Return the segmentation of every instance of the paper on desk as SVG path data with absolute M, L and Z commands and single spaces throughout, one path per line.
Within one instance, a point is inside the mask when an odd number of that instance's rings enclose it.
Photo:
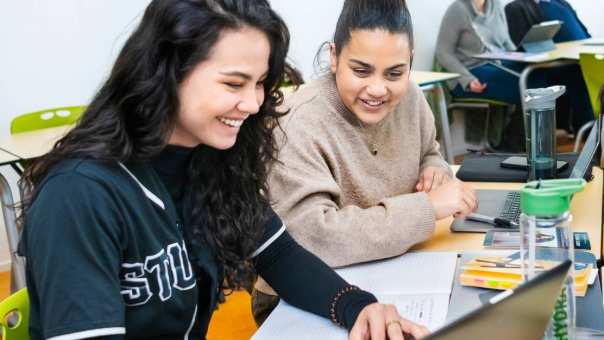
M 446 318 L 457 258 L 457 253 L 429 252 L 407 253 L 397 258 L 348 267 L 336 271 L 350 283 L 358 286 L 375 294 L 379 301 L 396 305 L 400 314 L 404 317 L 427 326 L 430 330 L 434 330 L 444 325 Z M 334 325 L 331 321 L 301 310 L 281 301 L 275 310 L 254 335 L 253 340 L 290 339 L 326 339 L 343 340 L 347 339 L 347 331 Z
M 504 60 L 526 62 L 535 62 L 546 61 L 548 57 L 548 53 L 529 53 L 525 52 L 505 51 L 499 52 L 487 52 L 476 55 L 474 57 L 481 59 L 500 60 Z

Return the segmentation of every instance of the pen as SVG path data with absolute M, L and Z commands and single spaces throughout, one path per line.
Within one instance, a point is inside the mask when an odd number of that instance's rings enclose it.
M 481 222 L 490 224 L 500 228 L 514 229 L 519 227 L 518 223 L 503 218 L 493 217 L 488 216 L 475 213 L 473 213 L 466 216 L 466 219 Z

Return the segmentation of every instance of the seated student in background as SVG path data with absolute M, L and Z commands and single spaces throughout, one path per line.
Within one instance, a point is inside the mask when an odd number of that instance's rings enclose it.
M 556 43 L 590 38 L 590 35 L 570 4 L 564 0 L 515 0 L 504 6 L 510 35 L 515 44 L 519 44 L 521 40 L 532 26 L 544 21 L 557 20 L 564 22 L 553 39 Z M 581 105 L 573 108 L 570 98 L 578 98 L 573 103 L 589 103 L 589 97 L 579 64 L 572 64 L 548 70 L 548 83 L 553 84 L 567 84 L 569 75 L 571 80 L 579 78 L 581 80 L 569 82 L 574 86 L 567 88 L 568 95 L 561 97 L 557 103 L 558 127 L 576 131 L 583 122 L 584 118 L 591 118 L 590 114 L 582 114 L 581 111 L 593 112 L 590 106 Z M 572 112 L 570 121 L 567 112 Z
M 460 78 L 449 82 L 453 96 L 463 98 L 482 98 L 500 101 L 520 106 L 521 100 L 517 76 L 503 69 L 472 56 L 486 52 L 512 51 L 517 50 L 509 35 L 506 17 L 500 0 L 455 0 L 448 8 L 442 20 L 437 41 L 436 54 L 437 61 L 448 71 L 461 74 Z M 593 113 L 586 91 L 581 92 L 585 87 L 580 71 L 570 68 L 560 68 L 533 72 L 529 78 L 528 87 L 533 88 L 548 86 L 548 84 L 557 84 L 566 85 L 570 104 L 573 109 L 571 128 L 576 131 L 584 124 L 594 119 Z M 502 62 L 502 65 L 519 73 L 527 65 L 513 62 Z M 566 127 L 565 121 L 570 119 L 568 113 L 561 121 L 562 127 Z M 549 77 L 549 72 L 556 75 Z
M 439 152 L 433 115 L 419 87 L 409 80 L 413 51 L 413 33 L 410 14 L 403 0 L 346 0 L 338 21 L 331 49 L 331 71 L 288 96 L 285 105 L 291 112 L 280 121 L 283 131 L 275 129 L 280 147 L 279 162 L 269 174 L 269 188 L 274 208 L 283 219 L 293 237 L 301 244 L 330 265 L 336 267 L 386 258 L 402 254 L 415 244 L 427 240 L 433 232 L 436 220 L 457 214 L 466 215 L 476 208 L 476 197 L 471 189 L 453 177 L 451 171 Z M 253 311 L 258 324 L 262 322 L 278 302 L 278 297 L 260 278 L 253 295 Z
M 513 42 L 518 45 L 524 36 L 534 24 L 538 24 L 544 21 L 558 20 L 563 22 L 558 32 L 553 39 L 556 42 L 563 42 L 577 40 L 586 39 L 591 37 L 585 26 L 578 17 L 575 11 L 567 1 L 563 0 L 515 0 L 505 5 L 505 11 L 508 24 L 509 32 Z
M 400 317 L 394 307 L 377 303 L 374 295 L 349 285 L 316 257 L 303 249 L 291 238 L 279 218 L 268 205 L 267 174 L 276 150 L 271 129 L 280 115 L 275 109 L 282 99 L 278 87 L 282 79 L 290 36 L 284 23 L 265 0 L 152 0 L 140 24 L 125 44 L 107 81 L 96 95 L 76 127 L 56 144 L 52 151 L 32 164 L 25 172 L 22 182 L 30 193 L 24 202 L 22 250 L 27 257 L 27 285 L 30 296 L 30 331 L 32 339 L 203 339 L 222 289 L 238 289 L 249 284 L 258 271 L 291 305 L 333 320 L 350 330 L 350 338 L 403 339 L 402 330 L 421 338 L 428 331 Z

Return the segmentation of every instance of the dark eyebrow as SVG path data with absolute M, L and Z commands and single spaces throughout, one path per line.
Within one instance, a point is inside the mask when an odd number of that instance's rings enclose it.
M 359 64 L 361 66 L 368 68 L 372 68 L 372 66 L 370 64 L 363 62 L 359 60 L 354 59 L 350 59 L 350 62 L 353 62 Z
M 229 72 L 220 72 L 220 74 L 227 76 L 233 76 L 242 78 L 247 81 L 251 80 L 252 78 L 252 76 L 246 73 L 238 71 L 233 71 Z M 267 71 L 259 78 L 261 79 L 266 78 L 268 75 L 268 71 Z
M 387 68 L 387 71 L 391 71 L 397 68 L 407 66 L 407 63 L 403 63 L 405 62 L 398 64 Z
M 227 76 L 234 76 L 242 78 L 245 80 L 249 80 L 248 81 L 252 79 L 252 76 L 248 74 L 238 71 L 232 71 L 230 72 L 220 72 L 220 74 Z
M 356 59 L 350 59 L 350 62 L 353 62 L 358 64 L 361 66 L 368 68 L 374 68 L 369 64 Z M 400 63 L 387 68 L 387 71 L 390 71 L 400 67 L 403 67 L 407 65 L 407 63 L 403 62 L 404 63 Z

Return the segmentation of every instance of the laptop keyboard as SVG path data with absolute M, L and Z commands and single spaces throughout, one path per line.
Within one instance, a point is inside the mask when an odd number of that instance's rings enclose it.
M 520 209 L 520 191 L 510 191 L 507 195 L 504 205 L 499 217 L 518 223 L 519 223 L 519 217 L 521 212 Z

